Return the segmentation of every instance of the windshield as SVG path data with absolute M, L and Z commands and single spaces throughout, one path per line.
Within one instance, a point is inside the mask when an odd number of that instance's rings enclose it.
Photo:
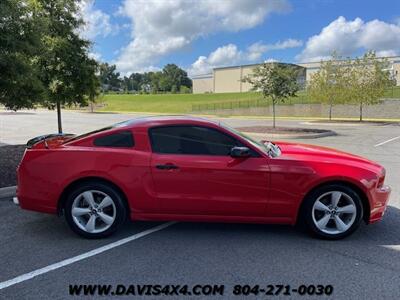
M 220 126 L 226 129 L 235 134 L 240 136 L 250 143 L 251 145 L 255 147 L 259 150 L 265 153 L 271 157 L 276 157 L 280 155 L 281 155 L 281 151 L 278 145 L 275 144 L 269 141 L 265 142 L 266 143 L 260 142 L 239 131 L 229 126 L 224 123 L 220 122 Z

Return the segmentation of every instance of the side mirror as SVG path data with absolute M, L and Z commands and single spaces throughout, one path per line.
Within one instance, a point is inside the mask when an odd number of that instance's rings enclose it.
M 250 149 L 246 147 L 233 147 L 230 152 L 230 156 L 236 158 L 242 158 L 249 157 L 250 155 Z

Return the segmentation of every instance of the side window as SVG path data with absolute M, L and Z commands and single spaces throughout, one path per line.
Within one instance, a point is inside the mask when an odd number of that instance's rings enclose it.
M 150 136 L 153 152 L 167 154 L 180 154 L 203 155 L 212 155 L 225 156 L 229 155 L 232 148 L 236 146 L 241 146 L 240 142 L 233 138 L 217 130 L 209 128 L 197 126 L 169 126 L 167 127 L 158 127 L 150 129 Z
M 97 138 L 93 141 L 95 146 L 108 147 L 133 147 L 134 145 L 134 140 L 131 132 L 129 131 L 121 131 L 119 132 L 114 133 Z

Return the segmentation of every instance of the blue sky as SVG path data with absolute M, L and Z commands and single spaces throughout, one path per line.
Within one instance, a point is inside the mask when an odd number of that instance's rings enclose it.
M 203 0 L 196 1 L 186 0 L 166 1 L 122 0 L 118 1 L 106 0 L 88 0 L 82 6 L 82 14 L 87 24 L 82 30 L 82 35 L 93 41 L 92 55 L 100 60 L 115 64 L 122 74 L 159 69 L 168 63 L 174 63 L 185 69 L 192 75 L 208 73 L 214 67 L 260 62 L 270 60 L 290 62 L 319 60 L 327 57 L 334 49 L 344 56 L 357 56 L 368 50 L 375 50 L 381 56 L 400 55 L 400 1 L 396 0 L 363 1 L 359 0 Z

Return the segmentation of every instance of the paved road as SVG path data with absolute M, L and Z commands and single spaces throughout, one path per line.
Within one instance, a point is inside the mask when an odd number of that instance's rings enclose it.
M 55 111 L 44 110 L 13 112 L 4 111 L 0 110 L 0 144 L 25 144 L 31 138 L 39 135 L 57 132 L 57 120 Z M 71 133 L 80 134 L 104 127 L 109 125 L 136 117 L 145 116 L 142 114 L 127 114 L 105 113 L 91 113 L 67 111 L 62 111 L 63 131 L 67 133 Z M 237 127 L 264 124 L 271 125 L 271 121 L 267 120 L 236 118 L 220 118 L 220 120 Z M 297 126 L 298 122 L 279 120 L 277 124 L 288 126 Z M 305 127 L 310 127 L 310 125 L 302 125 Z
M 44 110 L 13 112 L 7 112 L 0 110 L 0 144 L 25 144 L 27 140 L 33 137 L 44 134 L 57 132 L 57 120 L 55 111 Z M 80 134 L 104 127 L 109 125 L 136 117 L 145 116 L 142 114 L 126 114 L 104 113 L 91 113 L 67 111 L 62 111 L 63 128 L 63 132 Z M 265 122 L 257 120 L 234 119 L 228 122 L 236 126 L 255 125 Z
M 368 299 L 392 299 L 400 296 L 400 190 L 398 183 L 400 176 L 400 138 L 392 140 L 400 135 L 400 125 L 373 125 L 353 126 L 347 125 L 333 127 L 339 135 L 312 140 L 298 140 L 304 142 L 334 147 L 368 157 L 383 164 L 387 170 L 387 182 L 394 188 L 389 208 L 383 221 L 374 225 L 361 227 L 354 235 L 342 241 L 330 242 L 313 239 L 299 230 L 286 226 L 229 224 L 178 223 L 116 248 L 0 290 L 0 299 L 70 298 L 68 291 L 69 284 L 218 284 L 225 284 L 227 292 L 236 284 L 289 284 L 293 286 L 301 284 L 333 284 L 335 299 L 363 298 Z M 0 283 L 15 277 L 64 260 L 151 228 L 162 223 L 148 223 L 140 222 L 127 224 L 121 232 L 109 239 L 90 241 L 79 238 L 69 231 L 63 219 L 20 210 L 9 201 L 0 201 Z M 56 119 L 47 112 L 34 115 L 5 116 L 0 114 L 0 141 L 15 143 L 19 137 L 24 143 L 27 136 L 56 131 L 47 123 Z M 128 118 L 122 115 L 97 115 L 64 113 L 66 131 L 82 132 Z M 254 120 L 230 119 L 225 121 L 235 126 L 251 125 L 266 121 Z M 278 121 L 287 126 L 312 126 L 300 122 Z M 16 135 L 5 134 L 13 123 L 17 123 Z

